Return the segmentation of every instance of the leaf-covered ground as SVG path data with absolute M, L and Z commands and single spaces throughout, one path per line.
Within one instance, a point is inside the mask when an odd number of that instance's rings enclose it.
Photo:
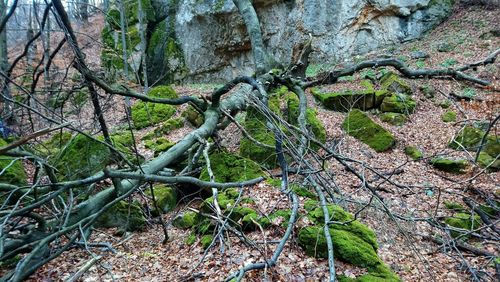
M 500 173 L 481 173 L 481 169 L 473 166 L 464 175 L 454 175 L 436 171 L 426 161 L 436 155 L 471 158 L 467 153 L 449 149 L 448 143 L 464 124 L 480 120 L 491 121 L 500 111 L 499 68 L 497 64 L 479 68 L 475 75 L 495 82 L 491 87 L 481 89 L 465 83 L 452 80 L 408 80 L 415 92 L 414 97 L 418 103 L 415 113 L 410 115 L 408 123 L 400 127 L 381 122 L 376 115 L 369 115 L 393 133 L 397 140 L 396 146 L 390 151 L 378 153 L 343 132 L 341 126 L 346 114 L 322 109 L 310 94 L 308 103 L 317 109 L 327 131 L 327 146 L 337 145 L 340 153 L 368 164 L 382 173 L 387 173 L 398 186 L 391 185 L 369 171 L 364 175 L 377 185 L 388 206 L 394 213 L 414 218 L 448 216 L 452 213 L 442 206 L 444 201 L 462 202 L 463 195 L 478 198 L 473 188 L 489 195 L 499 195 Z M 63 280 L 75 272 L 93 256 L 101 255 L 99 262 L 83 275 L 83 281 L 185 281 L 221 281 L 231 273 L 248 263 L 263 261 L 263 256 L 270 257 L 284 231 L 279 222 L 273 222 L 271 228 L 246 234 L 259 245 L 259 250 L 250 248 L 234 237 L 226 237 L 224 246 L 217 244 L 205 254 L 198 240 L 192 247 L 184 244 L 189 232 L 172 227 L 168 228 L 170 238 L 166 244 L 162 244 L 163 232 L 156 221 L 145 232 L 125 234 L 122 238 L 114 235 L 114 230 L 97 230 L 89 243 L 106 242 L 111 243 L 116 253 L 92 247 L 88 251 L 75 249 L 65 253 L 39 270 L 30 280 L 35 281 Z M 375 230 L 380 247 L 378 252 L 383 261 L 405 281 L 467 281 L 471 279 L 470 270 L 487 273 L 483 279 L 494 281 L 495 270 L 492 261 L 464 252 L 460 256 L 454 249 L 444 248 L 424 238 L 435 233 L 435 229 L 425 222 L 393 220 L 378 208 L 368 208 L 360 213 L 358 219 Z M 480 60 L 499 47 L 500 40 L 490 32 L 499 30 L 498 11 L 475 6 L 457 9 L 451 18 L 420 40 L 389 48 L 363 57 L 368 58 L 384 54 L 398 57 L 414 67 L 445 67 L 470 63 Z M 296 232 L 285 248 L 276 266 L 267 270 L 250 272 L 244 277 L 248 281 L 324 281 L 328 274 L 328 261 L 308 257 L 296 243 Z M 350 212 L 358 210 L 370 197 L 368 191 L 360 188 L 359 181 L 337 163 L 331 162 L 326 166 L 335 177 L 334 181 L 343 191 Z M 264 215 L 279 207 L 287 207 L 291 204 L 278 190 L 265 182 L 244 190 L 245 195 L 255 199 L 254 207 Z M 110 121 L 113 126 L 124 125 L 123 104 L 114 96 L 104 107 L 115 112 Z M 230 150 L 236 150 L 241 136 L 234 124 L 223 131 L 223 142 Z M 498 255 L 498 241 L 471 239 L 470 244 Z M 364 270 L 336 261 L 337 273 L 352 277 L 362 274 Z M 211 87 L 201 89 L 197 86 L 176 86 L 179 94 L 197 95 L 210 93 Z M 424 160 L 413 161 L 405 155 L 404 148 L 409 145 L 416 146 L 424 152 Z M 180 212 L 190 207 L 196 207 L 199 201 L 179 204 L 176 210 L 163 216 L 167 224 Z M 359 75 L 328 88 L 335 89 L 357 88 Z M 192 128 L 186 127 L 170 132 L 168 138 L 174 142 L 179 139 Z M 419 87 L 427 84 L 432 85 L 436 90 L 435 98 L 426 98 Z M 444 123 L 441 118 L 448 109 L 457 112 L 457 122 Z M 431 56 L 425 60 L 412 60 L 410 53 L 422 50 Z M 472 95 L 475 100 L 469 101 L 454 99 L 452 93 Z M 139 142 L 139 150 L 149 159 L 154 155 Z M 444 43 L 451 45 L 450 52 L 437 52 L 438 46 Z M 85 108 L 78 114 L 85 115 L 91 120 L 92 112 L 90 108 Z M 450 100 L 450 108 L 444 109 L 439 105 Z M 153 128 L 139 131 L 139 138 Z M 295 231 L 307 222 L 298 221 Z M 499 134 L 497 126 L 493 131 Z

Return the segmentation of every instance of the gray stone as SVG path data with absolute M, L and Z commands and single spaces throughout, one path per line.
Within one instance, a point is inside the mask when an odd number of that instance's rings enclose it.
M 412 59 L 425 59 L 430 57 L 428 53 L 421 51 L 417 51 L 410 53 L 411 60 Z
M 310 33 L 313 37 L 312 46 L 311 63 L 323 63 L 341 60 L 353 55 L 365 53 L 381 47 L 417 38 L 446 18 L 451 11 L 451 1 L 408 0 L 377 0 L 369 1 L 355 0 L 351 1 L 299 0 L 294 1 L 256 0 L 254 4 L 261 23 L 264 40 L 271 54 L 284 64 L 290 63 L 294 47 L 307 40 Z M 184 52 L 186 66 L 189 71 L 190 80 L 226 80 L 237 75 L 248 75 L 253 73 L 251 48 L 245 25 L 231 0 L 183 0 L 179 2 L 175 23 L 175 31 L 178 36 L 179 43 Z

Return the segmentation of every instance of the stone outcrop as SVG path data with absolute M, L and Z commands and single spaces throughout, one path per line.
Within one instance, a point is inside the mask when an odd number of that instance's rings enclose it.
M 417 38 L 438 24 L 450 14 L 454 0 L 378 0 L 368 1 L 356 0 L 352 1 L 298 0 L 258 0 L 253 2 L 260 20 L 264 41 L 269 53 L 282 63 L 289 64 L 300 51 L 300 46 L 312 35 L 312 44 L 311 63 L 324 63 L 337 61 L 353 55 L 366 53 L 377 48 Z M 127 56 L 129 69 L 139 73 L 143 72 L 140 38 L 140 30 L 144 30 L 147 43 L 146 52 L 146 69 L 150 84 L 156 82 L 168 83 L 180 79 L 186 79 L 190 81 L 225 81 L 238 75 L 251 75 L 254 70 L 250 41 L 245 25 L 232 0 L 181 0 L 177 1 L 141 0 L 144 12 L 143 25 L 139 25 L 137 4 L 128 4 L 126 15 L 128 26 Z M 121 35 L 119 29 L 120 14 L 116 5 L 112 4 L 112 8 L 107 17 L 108 24 L 103 31 L 103 43 L 102 64 L 109 70 L 119 70 L 123 68 Z
M 349 1 L 301 0 L 290 1 L 258 0 L 254 4 L 261 23 L 264 40 L 269 52 L 284 64 L 291 63 L 293 55 L 300 43 L 305 42 L 310 33 L 313 37 L 311 63 L 322 63 L 335 61 L 351 55 L 369 52 L 376 48 L 417 38 L 438 24 L 450 14 L 454 0 L 418 0 L 414 1 L 398 0 Z M 226 79 L 242 74 L 251 74 L 253 70 L 250 41 L 247 34 L 245 25 L 231 0 L 181 0 L 178 5 L 175 22 L 175 32 L 178 36 L 178 42 L 184 53 L 185 64 L 188 70 L 191 80 Z

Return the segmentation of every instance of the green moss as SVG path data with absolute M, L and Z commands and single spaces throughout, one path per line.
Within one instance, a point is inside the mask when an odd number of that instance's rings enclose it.
M 63 148 L 71 139 L 72 138 L 72 134 L 71 133 L 67 131 L 62 131 L 64 132 L 59 132 L 54 135 L 48 140 L 36 146 L 35 149 L 38 154 L 44 157 L 54 156 L 58 154 Z
M 148 42 L 148 46 L 146 51 L 148 68 L 148 79 L 151 81 L 159 81 L 165 83 L 171 83 L 175 81 L 177 77 L 184 75 L 187 71 L 185 63 L 184 54 L 180 44 L 177 41 L 177 37 L 175 33 L 175 21 L 174 23 L 175 13 L 157 24 L 152 29 L 151 37 Z M 176 7 L 172 7 L 170 11 L 175 11 Z
M 204 218 L 200 223 L 195 226 L 195 230 L 197 233 L 202 235 L 212 233 L 214 232 L 216 226 L 215 225 L 213 221 L 208 218 Z
M 464 229 L 464 231 L 471 231 L 480 227 L 481 225 L 480 217 L 477 215 L 471 216 L 470 214 L 464 213 L 459 213 L 452 216 L 454 217 L 449 217 L 445 219 L 445 223 L 450 226 L 461 229 Z M 456 237 L 460 236 L 463 232 L 456 231 L 452 231 L 450 232 L 452 236 L 452 237 Z
M 4 183 L 9 184 L 22 186 L 27 184 L 27 178 L 26 174 L 24 170 L 23 163 L 19 160 L 15 160 L 15 158 L 0 155 L 0 172 L 3 172 L 0 175 L 0 183 Z M 0 147 L 5 147 L 8 143 L 4 140 L 0 138 Z
M 463 206 L 456 202 L 450 201 L 443 201 L 444 206 L 448 209 L 454 211 L 463 211 L 465 210 L 464 206 Z
M 196 238 L 197 238 L 195 233 L 193 231 L 187 238 L 185 242 L 188 245 L 192 245 L 196 242 Z
M 170 141 L 166 138 L 162 137 L 159 138 L 154 140 L 146 140 L 145 143 L 145 147 L 154 151 L 154 155 L 156 156 L 160 154 L 162 152 L 164 152 L 171 148 L 171 147 L 175 145 L 175 143 Z
M 379 116 L 381 120 L 381 121 L 386 122 L 392 125 L 395 125 L 400 126 L 404 124 L 407 120 L 407 119 L 406 115 L 399 113 L 385 112 L 387 113 L 383 113 Z
M 127 201 L 120 201 L 100 216 L 96 222 L 96 225 L 99 227 L 109 228 L 116 227 L 131 231 L 141 231 L 145 229 L 147 222 L 142 211 L 141 205 L 137 202 L 133 202 L 129 204 Z
M 376 151 L 381 152 L 385 151 L 389 149 L 395 144 L 395 140 L 391 133 L 376 123 L 371 120 L 367 115 L 359 110 L 352 110 L 347 116 L 343 123 L 343 129 L 350 135 L 366 144 Z
M 348 231 L 342 230 L 330 229 L 335 257 L 342 260 L 357 266 L 371 268 L 381 264 L 381 262 L 372 246 L 355 235 Z M 305 227 L 299 231 L 298 238 L 299 245 L 303 248 L 307 255 L 322 258 L 328 258 L 328 253 L 326 243 L 326 239 L 323 232 L 323 228 L 319 227 Z
M 385 97 L 382 102 L 379 109 L 383 112 L 389 112 L 407 114 L 413 113 L 416 106 L 416 103 L 410 96 L 402 94 L 394 94 Z
M 445 100 L 440 103 L 439 104 L 440 107 L 444 109 L 446 109 L 450 107 L 451 106 L 451 102 L 449 100 Z
M 486 140 L 486 143 L 483 148 L 482 151 L 495 158 L 499 155 L 500 155 L 500 136 L 496 135 L 489 135 Z
M 322 143 L 326 143 L 326 131 L 322 122 L 317 118 L 317 113 L 314 109 L 308 108 L 306 110 L 306 122 L 308 126 L 311 130 L 315 138 Z M 299 110 L 299 100 L 297 96 L 293 93 L 290 92 L 285 95 L 285 100 L 287 104 L 288 114 L 287 118 L 289 123 L 293 125 L 298 125 Z
M 175 188 L 167 186 L 163 184 L 153 186 L 153 191 L 156 202 L 158 207 L 161 211 L 161 213 L 166 213 L 174 209 L 177 203 L 177 191 Z M 157 215 L 159 214 L 155 206 L 153 212 L 153 213 Z M 150 190 L 147 190 L 146 193 L 151 196 Z
M 240 182 L 260 177 L 264 175 L 264 174 L 259 165 L 250 159 L 244 158 L 237 155 L 225 152 L 220 152 L 218 153 L 214 153 L 210 155 L 210 162 L 212 171 L 216 182 Z M 210 181 L 206 165 L 201 172 L 200 179 Z
M 181 118 L 171 118 L 152 131 L 143 136 L 143 137 L 140 139 L 145 141 L 150 140 L 161 137 L 169 133 L 173 130 L 184 127 L 184 120 Z
M 289 185 L 289 186 L 293 192 L 299 196 L 300 196 L 312 199 L 316 199 L 317 197 L 318 196 L 307 187 L 305 187 L 300 185 L 294 184 Z M 278 185 L 277 187 L 279 187 Z
M 265 125 L 264 121 L 256 118 L 249 117 L 249 113 L 251 116 L 252 110 L 247 111 L 247 117 L 244 126 L 247 131 L 253 138 L 262 143 L 267 145 L 274 146 L 271 148 L 263 147 L 258 145 L 248 138 L 243 137 L 240 142 L 240 154 L 244 157 L 248 158 L 267 168 L 275 168 L 277 165 L 277 159 L 274 147 L 275 141 L 274 135 Z
M 309 199 L 304 202 L 304 209 L 309 212 L 313 210 L 319 206 L 319 202 L 317 200 Z
M 369 228 L 365 225 L 361 224 L 359 221 L 355 220 L 353 216 L 337 205 L 328 204 L 327 207 L 330 218 L 329 221 L 334 222 L 330 227 L 331 229 L 342 230 L 348 231 L 362 239 L 366 242 L 370 244 L 377 251 L 378 245 L 376 239 L 375 233 Z M 324 215 L 322 207 L 318 207 L 308 213 L 309 216 L 313 222 L 319 225 L 324 225 Z M 347 224 L 345 223 L 350 222 Z
M 484 168 L 488 167 L 489 170 L 494 171 L 498 171 L 500 168 L 500 159 L 496 159 L 486 153 L 486 152 L 483 151 L 479 153 L 479 158 L 478 156 L 477 163 L 478 163 L 480 167 Z
M 329 93 L 324 93 L 320 92 L 317 88 L 312 88 L 311 92 L 315 98 L 319 100 L 327 109 L 338 111 L 348 111 L 353 108 L 367 110 L 378 106 L 384 97 L 390 93 L 386 90 L 375 90 L 371 88 L 365 90 L 357 91 L 347 90 L 339 92 Z
M 223 193 L 219 193 L 217 197 L 218 203 L 221 210 L 225 210 L 231 207 L 234 207 L 235 203 L 235 200 L 229 197 L 228 196 L 227 194 Z M 201 212 L 210 213 L 214 209 L 213 204 L 214 201 L 213 196 L 204 200 L 200 207 Z
M 58 171 L 58 175 L 67 180 L 72 180 L 84 178 L 92 175 L 100 171 L 111 162 L 111 153 L 109 148 L 105 145 L 89 138 L 81 134 L 78 134 L 71 140 L 54 161 L 54 165 Z
M 204 122 L 204 116 L 201 114 L 195 109 L 190 105 L 189 105 L 186 110 L 182 113 L 182 116 L 191 124 L 196 127 L 200 127 Z
M 468 167 L 468 163 L 467 160 L 461 160 L 463 159 L 457 160 L 439 157 L 431 160 L 430 162 L 434 168 L 444 171 L 457 174 L 464 173 L 464 170 Z
M 282 219 L 282 227 L 286 227 L 291 216 L 292 211 L 289 209 L 281 209 L 274 212 L 268 216 L 271 221 L 274 221 L 278 219 Z
M 399 77 L 396 73 L 392 72 L 387 72 L 381 77 L 380 82 L 380 84 L 382 88 L 383 89 L 400 94 L 412 95 L 412 90 L 408 83 Z
M 183 214 L 176 217 L 174 219 L 172 223 L 173 226 L 182 229 L 186 229 L 194 227 L 196 224 L 200 223 L 200 217 L 197 213 L 190 211 L 188 211 Z
M 484 131 L 478 128 L 471 126 L 465 126 L 450 143 L 449 146 L 454 149 L 460 150 L 464 149 L 469 150 L 476 150 L 482 139 L 485 133 Z
M 214 239 L 214 236 L 212 235 L 203 235 L 201 238 L 200 242 L 203 249 L 207 249 L 212 243 Z
M 448 110 L 450 111 L 446 111 L 442 116 L 442 121 L 445 122 L 455 122 L 456 120 L 456 113 L 454 111 Z
M 406 146 L 404 150 L 406 155 L 407 155 L 414 160 L 418 160 L 423 158 L 423 153 L 415 146 Z
M 140 129 L 152 125 L 154 125 L 167 120 L 174 115 L 176 111 L 175 107 L 171 106 L 172 105 L 153 103 L 140 101 L 132 106 L 132 118 L 135 128 Z M 149 92 L 149 96 L 159 98 L 165 98 L 172 99 L 178 97 L 174 90 L 168 86 L 159 86 L 154 88 Z

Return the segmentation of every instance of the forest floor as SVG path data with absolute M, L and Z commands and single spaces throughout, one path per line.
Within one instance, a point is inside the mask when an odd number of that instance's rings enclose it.
M 407 80 L 413 87 L 417 108 L 404 126 L 394 126 L 380 121 L 376 115 L 370 116 L 393 133 L 397 140 L 396 146 L 390 151 L 377 153 L 364 144 L 346 134 L 341 127 L 345 114 L 324 109 L 309 95 L 309 105 L 316 108 L 326 128 L 328 146 L 340 140 L 338 151 L 342 154 L 361 161 L 383 172 L 401 171 L 392 176 L 392 180 L 410 189 L 398 188 L 379 181 L 382 195 L 392 212 L 413 217 L 448 216 L 451 212 L 443 207 L 443 200 L 461 202 L 464 195 L 477 198 L 470 187 L 491 195 L 499 195 L 500 173 L 485 173 L 473 165 L 466 174 L 456 175 L 438 172 L 425 161 L 436 155 L 470 158 L 467 152 L 454 151 L 446 145 L 465 124 L 480 120 L 491 121 L 500 111 L 499 64 L 479 68 L 475 75 L 495 82 L 492 87 L 480 88 L 453 80 Z M 217 244 L 205 253 L 198 241 L 189 247 L 185 242 L 190 232 L 168 226 L 169 241 L 162 245 L 163 231 L 159 224 L 153 224 L 144 232 L 126 234 L 122 237 L 114 235 L 115 229 L 100 229 L 95 231 L 90 243 L 109 242 L 117 253 L 92 247 L 90 251 L 75 249 L 65 253 L 40 269 L 31 277 L 30 281 L 58 281 L 68 277 L 95 255 L 103 257 L 83 275 L 82 281 L 219 281 L 248 263 L 263 261 L 263 255 L 269 257 L 277 246 L 271 242 L 280 239 L 285 230 L 276 221 L 271 228 L 246 234 L 252 240 L 269 242 L 261 245 L 260 250 L 251 249 L 235 238 L 228 236 L 224 246 Z M 491 261 L 465 252 L 461 254 L 445 249 L 423 238 L 436 232 L 428 223 L 415 221 L 394 221 L 378 209 L 367 208 L 357 218 L 376 232 L 379 244 L 378 256 L 404 281 L 471 281 L 470 269 L 488 274 L 483 279 L 495 281 L 495 269 Z M 385 49 L 383 52 L 405 60 L 413 67 L 444 67 L 470 63 L 483 59 L 500 45 L 499 37 L 489 34 L 500 30 L 498 11 L 474 6 L 456 10 L 452 17 L 421 39 Z M 296 229 L 275 266 L 264 271 L 251 271 L 245 277 L 246 281 L 319 281 L 327 279 L 328 265 L 326 260 L 308 257 L 296 242 L 296 232 L 302 224 L 299 219 Z M 335 177 L 335 182 L 351 202 L 346 206 L 352 213 L 361 206 L 355 202 L 369 201 L 370 195 L 359 186 L 358 180 L 337 163 L 332 162 L 327 165 Z M 245 195 L 255 199 L 254 207 L 264 215 L 277 207 L 289 207 L 289 202 L 277 189 L 265 182 L 244 190 Z M 231 151 L 237 148 L 240 138 L 236 126 L 229 126 L 222 134 L 224 143 Z M 209 94 L 212 88 L 195 85 L 174 86 L 180 95 Z M 110 101 L 105 108 L 114 112 L 110 122 L 117 127 L 123 125 L 124 116 L 120 104 Z M 336 260 L 337 273 L 352 277 L 361 274 L 363 270 Z M 472 239 L 468 243 L 498 255 L 498 242 Z M 424 160 L 410 161 L 403 151 L 407 145 L 415 145 L 424 152 Z M 187 203 L 180 203 L 174 211 L 162 216 L 169 224 L 176 214 L 200 203 L 195 199 Z M 437 90 L 435 99 L 426 98 L 418 86 L 429 83 Z M 350 81 L 343 81 L 328 89 L 356 88 L 360 76 L 356 76 Z M 457 112 L 457 122 L 447 123 L 441 120 L 442 115 L 447 109 Z M 176 141 L 191 129 L 187 126 L 170 133 L 169 140 Z M 425 51 L 431 57 L 424 61 L 410 59 L 410 54 L 418 50 Z M 453 99 L 452 93 L 458 94 L 471 92 L 474 99 L 470 101 Z M 453 48 L 448 52 L 437 52 L 440 43 L 450 44 Z M 152 157 L 152 153 L 145 150 L 142 143 L 137 144 L 147 157 Z M 444 110 L 440 105 L 445 101 L 451 101 L 450 107 Z M 149 128 L 139 132 L 140 136 L 153 129 Z M 90 121 L 92 113 L 90 108 L 86 111 Z M 364 58 L 376 57 L 376 53 L 368 54 Z M 99 60 L 97 54 L 86 56 Z M 367 173 L 366 177 L 376 179 L 373 174 Z M 494 131 L 499 134 L 497 125 Z

